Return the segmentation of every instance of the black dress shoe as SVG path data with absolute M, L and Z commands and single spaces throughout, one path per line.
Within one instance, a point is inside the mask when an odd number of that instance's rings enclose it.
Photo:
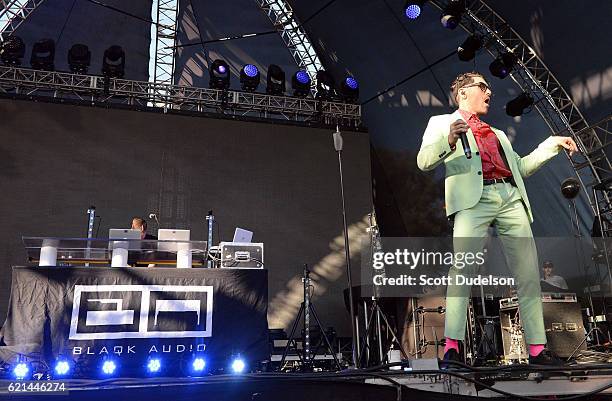
M 564 362 L 548 349 L 544 349 L 541 353 L 536 356 L 529 356 L 529 364 L 537 365 L 554 366 L 560 366 L 564 364 Z
M 457 368 L 461 368 L 462 367 L 458 364 L 451 363 L 447 363 L 447 361 L 453 361 L 457 362 L 464 363 L 463 357 L 458 351 L 453 348 L 451 348 L 444 354 L 443 361 L 441 365 L 441 369 Z

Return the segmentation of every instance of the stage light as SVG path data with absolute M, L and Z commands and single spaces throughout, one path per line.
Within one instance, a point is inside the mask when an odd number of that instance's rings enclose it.
M 246 64 L 248 65 L 243 66 L 240 72 L 240 81 L 242 90 L 252 92 L 256 90 L 260 82 L 260 73 L 257 67 L 251 64 Z
M 218 59 L 214 60 L 210 67 L 209 72 L 210 79 L 209 82 L 209 88 L 214 89 L 227 90 L 230 85 L 230 72 L 229 65 L 223 60 Z
M 113 360 L 107 360 L 103 362 L 102 368 L 102 372 L 106 375 L 113 375 L 117 367 Z
M 119 45 L 114 45 L 105 50 L 103 58 L 103 64 L 102 71 L 103 75 L 112 78 L 123 78 L 125 73 L 125 52 Z
M 4 65 L 15 66 L 21 65 L 21 60 L 24 56 L 25 52 L 25 45 L 23 41 L 20 37 L 11 35 L 5 41 L 0 44 L 0 59 Z
M 424 0 L 407 0 L 404 6 L 404 13 L 407 18 L 411 19 L 415 19 L 419 17 L 422 11 L 422 8 L 425 2 Z
M 29 368 L 28 364 L 21 362 L 16 365 L 13 370 L 14 377 L 19 380 L 21 380 L 25 378 L 29 375 L 30 368 Z
M 293 95 L 297 97 L 306 97 L 310 91 L 311 81 L 310 77 L 307 72 L 303 70 L 299 70 L 293 75 L 292 79 L 292 83 Z
M 32 68 L 39 70 L 54 71 L 55 42 L 51 39 L 41 39 L 33 45 L 30 62 Z
M 232 361 L 232 363 L 231 368 L 234 373 L 238 374 L 243 372 L 246 366 L 245 362 L 240 358 L 237 358 Z
M 286 89 L 285 78 L 285 73 L 282 68 L 277 65 L 272 64 L 268 66 L 267 75 L 267 80 L 266 93 L 273 95 L 284 95 Z
M 197 358 L 193 360 L 192 367 L 195 372 L 199 372 L 203 371 L 206 365 L 205 360 L 202 358 Z
M 510 73 L 516 62 L 516 57 L 511 53 L 507 52 L 507 53 L 502 54 L 498 57 L 490 64 L 489 69 L 492 74 L 493 75 L 501 79 L 507 77 Z
M 450 29 L 454 29 L 459 25 L 461 18 L 462 13 L 465 11 L 465 5 L 463 0 L 451 0 L 443 10 L 440 19 L 441 23 L 445 28 Z
M 459 46 L 457 51 L 458 57 L 461 61 L 468 61 L 473 60 L 475 56 L 477 51 L 482 47 L 482 40 L 475 35 L 471 35 Z
M 79 74 L 83 74 L 87 73 L 89 67 L 91 62 L 91 53 L 87 46 L 83 44 L 75 44 L 69 49 L 68 56 L 68 62 L 71 72 Z
M 334 90 L 335 82 L 332 76 L 324 70 L 319 70 L 316 75 L 317 83 L 317 91 L 316 98 L 321 100 L 325 100 L 329 101 L 334 99 L 335 95 Z
M 62 376 L 66 375 L 70 370 L 70 365 L 67 361 L 63 360 L 59 360 L 61 361 L 57 361 L 54 370 L 57 375 Z
M 149 360 L 147 366 L 147 370 L 151 373 L 158 373 L 161 369 L 161 360 L 157 358 L 154 358 Z
M 561 192 L 563 196 L 567 199 L 573 199 L 579 194 L 581 187 L 580 182 L 576 178 L 570 177 L 563 181 L 561 185 Z
M 527 108 L 533 105 L 534 101 L 530 94 L 526 92 L 524 92 L 514 99 L 510 101 L 506 104 L 506 114 L 510 116 L 515 117 L 522 115 Z
M 359 95 L 359 86 L 357 81 L 353 77 L 349 76 L 343 80 L 341 85 L 339 89 L 340 94 L 343 100 L 350 103 L 358 101 Z

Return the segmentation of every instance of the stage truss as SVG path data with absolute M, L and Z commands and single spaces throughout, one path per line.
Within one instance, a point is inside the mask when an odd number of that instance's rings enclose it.
M 151 27 L 152 41 L 155 45 L 154 52 L 151 52 L 149 67 L 149 81 L 156 84 L 165 84 L 170 85 L 174 83 L 175 60 L 175 52 L 177 25 L 178 7 L 178 0 L 154 0 L 152 16 L 153 23 Z M 152 93 L 157 98 L 164 98 L 167 94 L 162 92 L 158 93 Z M 163 89 L 163 86 L 155 86 L 156 89 Z M 154 104 L 157 106 L 163 106 L 163 104 Z
M 339 125 L 349 128 L 359 128 L 361 124 L 361 105 L 333 102 L 324 102 L 319 100 L 234 91 L 227 91 L 176 85 L 160 84 L 150 82 L 108 78 L 98 76 L 46 71 L 0 66 L 0 92 L 9 95 L 16 95 L 36 97 L 47 97 L 88 104 L 142 108 L 147 108 L 154 100 L 156 108 L 161 108 L 165 111 L 171 109 L 180 112 L 209 114 L 214 113 L 227 116 L 303 122 L 315 125 Z
M 612 142 L 610 136 L 589 125 L 566 91 L 535 52 L 509 24 L 481 0 L 466 0 L 466 11 L 462 14 L 461 25 L 466 31 L 481 38 L 487 51 L 494 57 L 506 52 L 511 52 L 517 57 L 517 65 L 510 74 L 512 78 L 522 90 L 530 94 L 534 98 L 536 108 L 554 135 L 569 135 L 576 141 L 581 153 L 572 157 L 568 157 L 585 191 L 593 213 L 595 212 L 595 201 L 590 195 L 592 187 L 612 175 L 612 167 L 606 151 Z M 611 195 L 606 193 L 601 200 L 606 209 L 610 209 Z M 443 10 L 449 0 L 431 0 L 435 6 Z
M 290 52 L 299 68 L 303 68 L 308 74 L 311 80 L 311 91 L 314 95 L 316 91 L 316 75 L 317 71 L 324 69 L 322 64 L 317 54 L 304 29 L 297 19 L 289 3 L 283 0 L 256 0 L 257 4 L 266 14 L 272 23 L 274 27 L 279 33 L 287 48 Z
M 44 0 L 0 0 L 0 42 L 4 41 L 9 36 L 15 31 Z

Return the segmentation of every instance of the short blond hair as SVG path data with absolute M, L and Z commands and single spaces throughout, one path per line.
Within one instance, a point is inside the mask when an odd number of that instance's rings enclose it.
M 145 231 L 146 233 L 147 228 L 147 224 L 146 220 L 140 217 L 134 217 L 132 220 L 132 226 L 138 227 L 142 227 L 143 231 Z
M 463 73 L 457 76 L 453 81 L 450 87 L 451 92 L 453 100 L 458 104 L 458 93 L 461 88 L 465 86 L 475 82 L 474 77 L 480 77 L 487 81 L 481 73 L 474 71 L 469 72 Z

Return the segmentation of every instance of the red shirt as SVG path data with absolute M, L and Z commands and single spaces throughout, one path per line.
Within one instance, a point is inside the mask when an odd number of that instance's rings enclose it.
M 459 110 L 462 116 L 469 126 L 473 133 L 479 150 L 482 164 L 483 179 L 491 179 L 511 177 L 512 173 L 507 166 L 501 154 L 502 150 L 499 141 L 497 137 L 489 125 L 479 119 L 477 115 L 468 112 L 463 110 Z

